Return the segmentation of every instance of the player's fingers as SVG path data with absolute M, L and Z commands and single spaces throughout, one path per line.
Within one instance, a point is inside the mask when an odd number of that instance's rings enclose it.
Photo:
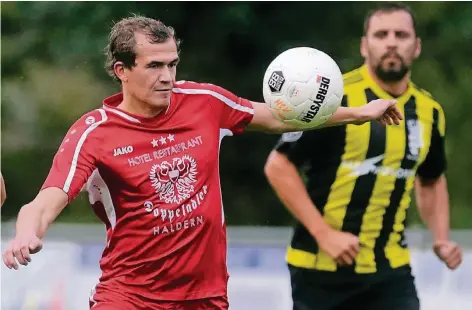
M 341 258 L 345 265 L 352 265 L 353 263 L 353 258 L 351 257 L 349 253 L 345 252 L 341 255 Z
M 456 257 L 452 260 L 447 263 L 448 268 L 453 270 L 457 268 L 462 262 L 462 258 L 459 256 L 460 257 Z
M 446 260 L 448 263 L 454 261 L 458 261 L 462 259 L 462 253 L 461 249 L 457 247 L 452 250 L 447 257 Z
M 26 263 L 21 252 L 21 250 L 23 246 L 19 244 L 15 244 L 13 248 L 13 254 L 16 259 L 20 264 L 25 265 Z
M 397 106 L 390 107 L 388 111 L 391 116 L 400 120 L 404 119 L 403 118 L 403 115 L 400 110 Z
M 13 251 L 11 247 L 9 247 L 3 254 L 3 259 L 4 261 L 6 266 L 11 269 L 12 268 L 16 269 L 17 271 L 19 267 L 14 257 Z
M 386 124 L 386 122 L 384 116 L 382 116 L 377 119 L 377 120 L 381 125 L 385 126 Z
M 37 253 L 38 252 L 42 249 L 42 241 L 39 239 L 34 239 L 34 240 L 30 242 L 29 247 L 30 253 L 33 254 Z
M 335 260 L 336 264 L 340 266 L 346 266 L 346 262 L 340 257 L 336 259 Z
M 27 265 L 31 260 L 29 251 L 29 247 L 25 245 L 25 246 L 22 247 L 20 251 L 21 251 L 21 254 L 25 262 L 24 266 L 25 265 Z
M 6 249 L 2 254 L 2 259 L 6 267 L 10 269 L 13 268 L 13 262 L 12 264 L 13 258 L 13 256 L 11 252 L 11 249 Z
M 357 256 L 358 252 L 351 248 L 350 249 L 346 251 L 346 253 L 352 260 L 356 260 L 355 259 Z
M 394 111 L 396 115 L 399 120 L 403 120 L 404 116 L 403 118 L 403 115 L 398 107 L 394 107 Z
M 395 109 L 389 112 L 389 116 L 393 121 L 393 123 L 397 124 L 395 125 L 399 125 L 400 124 L 400 120 L 401 120 L 395 112 Z

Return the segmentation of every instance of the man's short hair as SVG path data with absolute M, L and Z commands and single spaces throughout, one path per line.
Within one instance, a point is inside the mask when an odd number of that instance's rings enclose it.
M 119 61 L 123 62 L 124 66 L 129 69 L 135 66 L 136 53 L 135 48 L 136 44 L 135 33 L 139 32 L 144 34 L 148 38 L 150 43 L 163 43 L 170 39 L 174 40 L 179 52 L 180 40 L 176 38 L 174 29 L 157 20 L 137 15 L 132 16 L 121 20 L 113 26 L 110 32 L 108 40 L 108 44 L 105 49 L 106 60 L 105 67 L 109 75 L 119 82 L 120 81 L 114 71 L 114 64 Z
M 417 24 L 417 19 L 412 9 L 407 5 L 401 2 L 380 2 L 376 7 L 368 12 L 365 17 L 364 22 L 364 35 L 366 35 L 369 28 L 370 20 L 374 14 L 379 12 L 384 13 L 388 13 L 396 11 L 405 11 L 411 16 L 414 30 L 416 34 L 417 32 L 416 28 Z

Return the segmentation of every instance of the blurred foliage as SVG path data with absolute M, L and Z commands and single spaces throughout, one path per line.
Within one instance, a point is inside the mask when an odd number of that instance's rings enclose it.
M 2 171 L 6 180 L 8 199 L 2 210 L 3 221 L 17 214 L 19 207 L 33 199 L 47 174 L 54 154 L 68 127 L 83 113 L 100 105 L 102 98 L 120 90 L 105 73 L 103 49 L 106 45 L 108 32 L 113 23 L 123 17 L 136 13 L 159 19 L 175 28 L 179 37 L 183 40 L 182 61 L 179 67 L 178 78 L 218 84 L 239 95 L 254 100 L 262 101 L 261 83 L 265 68 L 276 55 L 288 48 L 296 46 L 313 46 L 330 54 L 339 64 L 343 71 L 348 71 L 360 65 L 359 45 L 364 15 L 373 4 L 368 2 L 210 2 L 1 2 L 2 125 Z M 447 152 L 450 164 L 447 172 L 451 196 L 452 212 L 451 221 L 454 228 L 472 228 L 472 194 L 469 178 L 472 168 L 469 150 L 472 145 L 472 122 L 469 118 L 472 109 L 468 101 L 472 96 L 472 65 L 469 58 L 472 53 L 472 4 L 465 2 L 415 2 L 411 4 L 419 19 L 418 31 L 423 40 L 423 52 L 413 69 L 413 79 L 419 86 L 428 90 L 441 102 L 446 112 L 447 126 Z M 252 133 L 225 140 L 221 156 L 221 173 L 226 216 L 230 225 L 289 225 L 292 218 L 275 197 L 263 175 L 263 165 L 278 136 Z M 85 196 L 79 196 L 60 216 L 63 221 L 96 221 Z M 413 207 L 411 218 L 415 223 L 419 220 Z

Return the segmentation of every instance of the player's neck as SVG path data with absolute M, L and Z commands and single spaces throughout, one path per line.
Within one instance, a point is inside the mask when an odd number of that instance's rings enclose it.
M 409 72 L 404 76 L 402 80 L 395 82 L 387 82 L 383 81 L 377 77 L 378 76 L 374 73 L 370 67 L 368 67 L 369 73 L 371 77 L 377 85 L 378 85 L 386 92 L 396 97 L 400 96 L 405 93 L 408 89 L 408 85 L 411 74 Z
M 128 113 L 147 118 L 151 118 L 156 116 L 162 112 L 165 109 L 161 107 L 154 107 L 142 101 L 136 99 L 128 95 L 123 94 L 123 100 L 118 106 L 118 108 Z

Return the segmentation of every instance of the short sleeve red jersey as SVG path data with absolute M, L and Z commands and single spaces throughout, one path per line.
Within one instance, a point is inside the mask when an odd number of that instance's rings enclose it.
M 94 294 L 98 295 L 110 290 L 142 296 L 148 300 L 180 300 L 205 298 L 226 295 L 228 276 L 226 266 L 226 231 L 222 203 L 218 163 L 221 141 L 224 136 L 242 133 L 245 127 L 252 119 L 254 111 L 251 103 L 215 85 L 186 82 L 177 82 L 173 90 L 169 108 L 154 118 L 145 118 L 127 113 L 115 107 L 123 100 L 121 93 L 105 99 L 103 107 L 85 115 L 71 127 L 59 149 L 43 188 L 52 186 L 62 188 L 72 200 L 82 188 L 86 189 L 95 213 L 107 227 L 107 243 L 100 261 L 102 273 Z

